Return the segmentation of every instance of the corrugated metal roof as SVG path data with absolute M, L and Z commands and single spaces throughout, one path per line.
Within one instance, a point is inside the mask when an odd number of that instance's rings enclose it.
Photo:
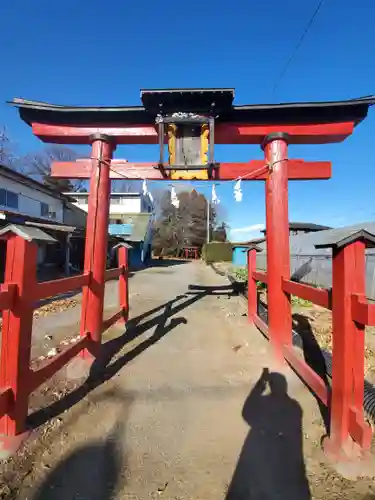
M 129 227 L 131 226 L 131 234 L 121 236 L 127 241 L 144 241 L 151 219 L 152 215 L 151 213 L 140 213 L 136 214 L 130 213 L 132 214 L 121 214 L 122 224 Z
M 375 222 L 363 222 L 352 225 L 328 230 L 320 231 L 297 235 L 290 235 L 290 254 L 307 255 L 324 255 L 326 254 L 331 255 L 333 251 L 329 248 L 315 248 L 315 245 L 323 245 L 332 241 L 340 234 L 348 234 L 348 232 L 356 233 L 359 230 L 363 229 L 371 233 L 375 234 Z M 264 251 L 266 248 L 266 242 L 259 245 Z M 375 249 L 368 249 L 367 253 L 375 253 Z

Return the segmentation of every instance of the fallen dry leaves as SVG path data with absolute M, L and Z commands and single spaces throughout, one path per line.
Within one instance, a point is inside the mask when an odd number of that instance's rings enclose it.
M 74 307 L 78 304 L 77 300 L 73 298 L 69 298 L 65 299 L 57 299 L 46 304 L 34 310 L 34 319 L 42 316 L 46 316 L 52 313 L 61 312 Z

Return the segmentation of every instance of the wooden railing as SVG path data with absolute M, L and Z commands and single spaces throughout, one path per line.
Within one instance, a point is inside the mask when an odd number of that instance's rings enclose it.
M 341 450 L 349 436 L 365 450 L 369 449 L 372 435 L 371 429 L 364 417 L 363 401 L 364 397 L 364 337 L 365 325 L 375 325 L 375 304 L 368 302 L 365 295 L 365 241 L 352 239 L 346 244 L 336 246 L 332 244 L 333 249 L 332 290 L 317 288 L 290 280 L 289 277 L 279 276 L 256 270 L 256 248 L 250 249 L 248 253 L 248 318 L 269 339 L 276 357 L 280 361 L 283 357 L 300 377 L 312 390 L 322 403 L 330 406 L 330 445 L 334 454 Z M 290 333 L 287 337 L 281 335 L 279 330 L 272 330 L 272 319 L 281 313 L 279 309 L 270 307 L 268 300 L 268 324 L 259 316 L 258 309 L 259 304 L 257 282 L 267 283 L 267 293 L 273 293 L 278 287 L 290 298 L 292 294 L 332 311 L 332 333 L 333 339 L 332 362 L 332 383 L 331 388 L 298 353 L 292 344 L 292 324 L 291 305 L 289 299 L 289 311 L 286 320 Z
M 94 282 L 91 270 L 77 276 L 38 283 L 36 279 L 36 267 L 37 245 L 18 236 L 13 235 L 7 242 L 7 254 L 5 280 L 0 289 L 0 309 L 3 314 L 0 381 L 0 447 L 5 455 L 7 446 L 14 446 L 10 440 L 24 433 L 28 409 L 29 395 L 49 379 L 75 356 L 87 353 L 94 357 L 100 354 L 96 340 L 95 345 L 91 337 L 91 332 L 82 330 L 78 341 L 66 347 L 54 357 L 46 360 L 35 370 L 31 369 L 30 362 L 32 334 L 33 312 L 35 305 L 41 300 L 84 288 L 98 292 L 98 286 L 104 296 L 105 281 L 119 279 L 120 310 L 108 320 L 102 321 L 100 334 L 117 321 L 126 322 L 129 314 L 128 287 L 128 249 L 121 245 L 118 251 L 119 267 L 105 271 L 103 283 Z

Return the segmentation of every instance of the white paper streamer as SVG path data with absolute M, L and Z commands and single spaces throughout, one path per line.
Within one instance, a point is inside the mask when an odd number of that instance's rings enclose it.
M 143 195 L 146 196 L 148 193 L 147 181 L 144 178 L 142 186 Z
M 212 203 L 215 204 L 219 204 L 220 202 L 220 200 L 217 195 L 215 185 L 213 185 L 212 188 Z
M 179 208 L 179 200 L 178 198 L 174 187 L 172 187 L 171 190 L 171 204 L 177 208 Z
M 145 180 L 143 180 L 142 188 L 143 194 L 144 196 L 148 196 L 151 202 L 153 203 L 153 197 L 151 193 L 151 192 L 148 191 L 147 181 Z
M 243 195 L 241 187 L 241 179 L 239 179 L 236 183 L 234 187 L 234 193 L 235 201 L 237 202 L 241 202 L 243 197 Z

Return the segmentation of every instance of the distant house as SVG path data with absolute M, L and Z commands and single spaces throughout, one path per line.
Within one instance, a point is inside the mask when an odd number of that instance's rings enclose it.
M 149 196 L 139 193 L 133 192 L 135 193 L 111 193 L 110 198 L 110 224 L 122 223 L 122 217 L 124 214 L 135 213 L 153 213 L 153 204 Z M 63 194 L 74 199 L 74 204 L 84 211 L 88 212 L 88 201 L 89 193 L 85 192 L 68 192 Z
M 130 244 L 132 248 L 130 252 L 130 265 L 134 268 L 138 267 L 146 263 L 151 257 L 152 230 L 153 216 L 153 204 L 150 197 L 141 193 L 111 193 L 110 197 L 109 220 L 109 224 L 108 231 L 111 236 L 116 237 Z M 75 199 L 74 204 L 87 212 L 88 210 L 88 201 L 89 193 L 64 193 Z
M 292 236 L 314 232 L 331 229 L 331 227 L 323 225 L 313 224 L 315 223 L 297 222 L 290 222 L 289 225 L 289 234 Z M 260 231 L 266 235 L 266 229 Z
M 256 238 L 245 242 L 233 243 L 232 263 L 237 266 L 246 266 L 247 264 L 246 256 L 247 250 L 251 244 L 257 244 L 260 248 L 265 249 L 266 245 L 266 229 L 261 231 L 264 235 L 264 237 Z M 290 237 L 300 236 L 309 233 L 314 233 L 327 230 L 332 228 L 325 226 L 312 223 L 300 222 L 289 222 L 289 233 Z
M 45 269 L 49 266 L 59 266 L 68 272 L 70 267 L 70 259 L 75 253 L 70 251 L 74 241 L 83 249 L 84 233 L 87 214 L 72 204 L 73 199 L 29 177 L 0 164 L 0 227 L 13 223 L 41 227 L 59 242 L 55 245 L 39 244 L 38 249 L 38 264 Z M 0 248 L 0 270 L 4 270 L 5 245 L 2 241 Z

